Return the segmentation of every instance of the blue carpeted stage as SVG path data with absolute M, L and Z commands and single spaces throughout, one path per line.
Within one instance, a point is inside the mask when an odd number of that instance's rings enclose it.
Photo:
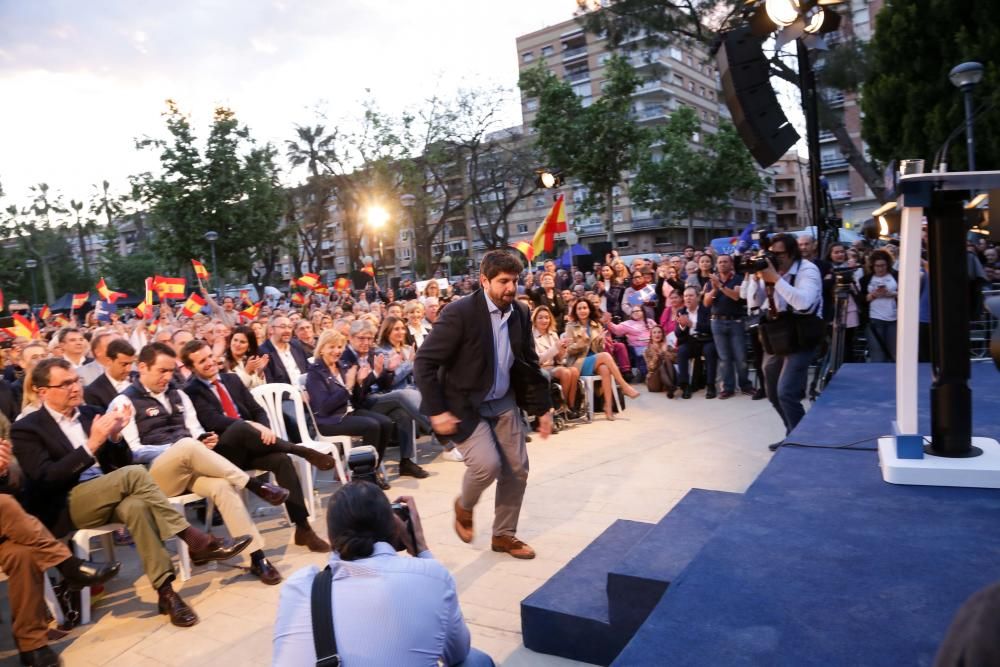
M 784 447 L 743 496 L 693 491 L 656 526 L 621 521 L 608 530 L 627 533 L 628 541 L 600 538 L 522 604 L 522 624 L 527 648 L 599 664 L 650 665 L 929 665 L 957 607 L 974 592 L 1000 578 L 1000 494 L 997 490 L 896 486 L 881 481 L 877 452 Z M 894 369 L 893 365 L 845 365 L 788 441 L 813 445 L 838 445 L 889 433 L 894 411 Z M 974 434 L 1000 438 L 1000 376 L 991 364 L 973 365 Z M 921 368 L 921 430 L 929 433 L 928 392 L 930 371 Z M 874 439 L 857 448 L 875 448 Z

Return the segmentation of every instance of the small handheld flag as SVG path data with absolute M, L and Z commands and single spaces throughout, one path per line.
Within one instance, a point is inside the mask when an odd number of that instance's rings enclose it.
M 40 309 L 39 314 L 39 318 L 44 322 L 51 317 L 51 310 L 47 304 Z
M 182 315 L 191 318 L 197 313 L 201 311 L 207 301 L 202 296 L 192 292 L 182 308 Z
M 512 247 L 520 252 L 530 263 L 533 259 L 535 254 L 535 250 L 532 244 L 526 241 L 519 241 L 510 245 Z
M 291 298 L 291 302 L 298 305 L 305 305 L 305 296 L 301 293 L 296 292 L 292 294 Z
M 258 314 L 263 303 L 263 300 L 256 303 L 241 311 L 240 312 L 240 317 L 248 321 L 251 321 L 256 318 Z
M 118 299 L 127 295 L 124 293 L 114 291 L 107 287 L 104 277 L 102 277 L 97 285 L 97 289 L 103 300 L 107 300 L 110 304 L 114 304 Z
M 210 275 L 203 263 L 195 259 L 191 259 L 195 274 L 199 281 L 206 281 L 210 279 Z
M 81 307 L 86 304 L 89 298 L 89 292 L 86 293 L 74 294 L 72 298 L 71 310 L 75 310 Z
M 312 290 L 320 283 L 320 275 L 313 273 L 306 273 L 301 277 L 296 279 L 294 283 L 299 286 Z
M 19 337 L 33 339 L 39 337 L 39 329 L 37 323 L 19 314 L 13 314 L 12 318 L 15 326 L 5 328 L 4 330 L 13 337 Z
M 161 300 L 166 299 L 180 299 L 184 298 L 186 281 L 184 278 L 176 278 L 157 275 L 154 278 L 153 289 L 158 293 Z
M 345 277 L 341 277 L 335 281 L 333 286 L 336 291 L 341 292 L 349 291 L 351 287 L 351 280 Z

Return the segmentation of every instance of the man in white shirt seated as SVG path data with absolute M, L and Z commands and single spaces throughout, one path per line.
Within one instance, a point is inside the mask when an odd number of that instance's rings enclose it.
M 116 331 L 109 329 L 100 329 L 94 332 L 90 342 L 90 348 L 93 360 L 76 369 L 86 387 L 103 374 L 108 364 L 106 350 L 110 342 L 121 337 Z
M 344 486 L 331 497 L 327 513 L 328 530 L 333 552 L 328 563 L 333 579 L 329 602 L 332 606 L 333 634 L 342 664 L 357 667 L 390 665 L 397 667 L 438 664 L 483 667 L 494 664 L 486 654 L 470 647 L 470 635 L 460 609 L 454 580 L 445 567 L 435 560 L 426 546 L 419 515 L 412 497 L 396 499 L 405 507 L 410 519 L 405 523 L 379 488 L 370 482 L 356 481 Z M 273 666 L 279 667 L 317 664 L 311 608 L 312 587 L 320 569 L 310 565 L 291 576 L 282 588 L 273 637 Z M 396 552 L 404 549 L 417 558 L 399 557 Z M 390 633 L 378 632 L 379 628 L 394 628 Z
M 135 349 L 127 340 L 116 337 L 105 344 L 103 352 L 96 356 L 95 363 L 99 364 L 102 370 L 99 375 L 86 385 L 84 392 L 85 403 L 101 409 L 105 411 L 117 395 L 130 385 L 130 377 L 135 359 Z
M 139 378 L 112 402 L 109 411 L 114 412 L 122 403 L 132 408 L 132 416 L 121 432 L 132 452 L 134 462 L 151 464 L 150 475 L 166 496 L 176 496 L 191 492 L 213 499 L 231 535 L 249 535 L 253 538 L 248 550 L 251 560 L 250 572 L 267 584 L 272 585 L 281 582 L 281 575 L 267 560 L 263 551 L 264 543 L 241 498 L 239 490 L 244 488 L 273 505 L 282 505 L 290 493 L 282 487 L 257 481 L 224 457 L 212 451 L 219 441 L 219 436 L 203 429 L 187 394 L 168 385 L 176 366 L 176 355 L 170 347 L 162 343 L 152 343 L 141 350 L 138 357 Z

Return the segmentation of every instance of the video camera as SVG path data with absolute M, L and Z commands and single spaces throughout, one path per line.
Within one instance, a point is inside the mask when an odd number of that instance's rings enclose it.
M 769 250 L 770 244 L 770 232 L 766 230 L 754 231 L 751 238 L 757 247 L 757 251 L 743 255 L 734 255 L 734 264 L 737 272 L 742 273 L 755 273 L 764 270 L 768 268 L 768 260 L 774 265 L 773 256 Z

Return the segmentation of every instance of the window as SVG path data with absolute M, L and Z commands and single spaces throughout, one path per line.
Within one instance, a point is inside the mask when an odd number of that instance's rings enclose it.
M 546 205 L 546 197 L 543 195 L 535 196 L 534 205 L 537 208 L 542 207 Z
M 630 241 L 627 239 L 616 239 L 616 246 L 619 248 L 626 248 L 630 246 Z
M 598 64 L 603 66 L 612 58 L 613 54 L 609 53 L 602 53 L 598 58 Z
M 553 46 L 544 46 L 541 50 L 541 56 L 544 58 L 553 55 L 554 51 Z
M 522 54 L 522 62 L 527 63 L 533 62 L 534 58 L 534 54 L 533 51 L 527 51 Z
M 683 55 L 679 48 L 675 47 L 669 47 L 669 54 L 671 58 L 680 62 L 683 62 Z
M 688 83 L 688 90 L 693 93 L 695 89 L 695 84 L 693 80 L 689 80 Z
M 700 143 L 700 133 L 696 131 L 692 135 L 692 141 L 695 143 Z
M 528 233 L 528 224 L 526 223 L 518 223 L 516 229 L 517 227 L 517 233 L 521 234 L 526 233 Z
M 613 218 L 614 223 L 620 223 L 624 221 L 624 213 L 621 209 L 616 211 L 614 211 Z
M 411 258 L 410 249 L 409 247 L 404 247 L 396 250 L 396 253 L 399 259 L 404 260 L 408 260 Z
M 539 102 L 537 98 L 530 98 L 525 101 L 525 107 L 526 111 L 533 112 L 538 110 L 539 106 Z
M 699 89 L 699 93 L 701 97 L 706 97 L 706 89 L 704 86 L 700 86 Z
M 573 86 L 573 93 L 579 97 L 585 97 L 590 96 L 592 89 L 590 81 L 584 83 L 578 84 Z
M 684 78 L 678 74 L 673 74 L 673 84 L 683 88 L 684 84 Z
M 672 241 L 668 235 L 654 235 L 654 245 L 672 245 Z

